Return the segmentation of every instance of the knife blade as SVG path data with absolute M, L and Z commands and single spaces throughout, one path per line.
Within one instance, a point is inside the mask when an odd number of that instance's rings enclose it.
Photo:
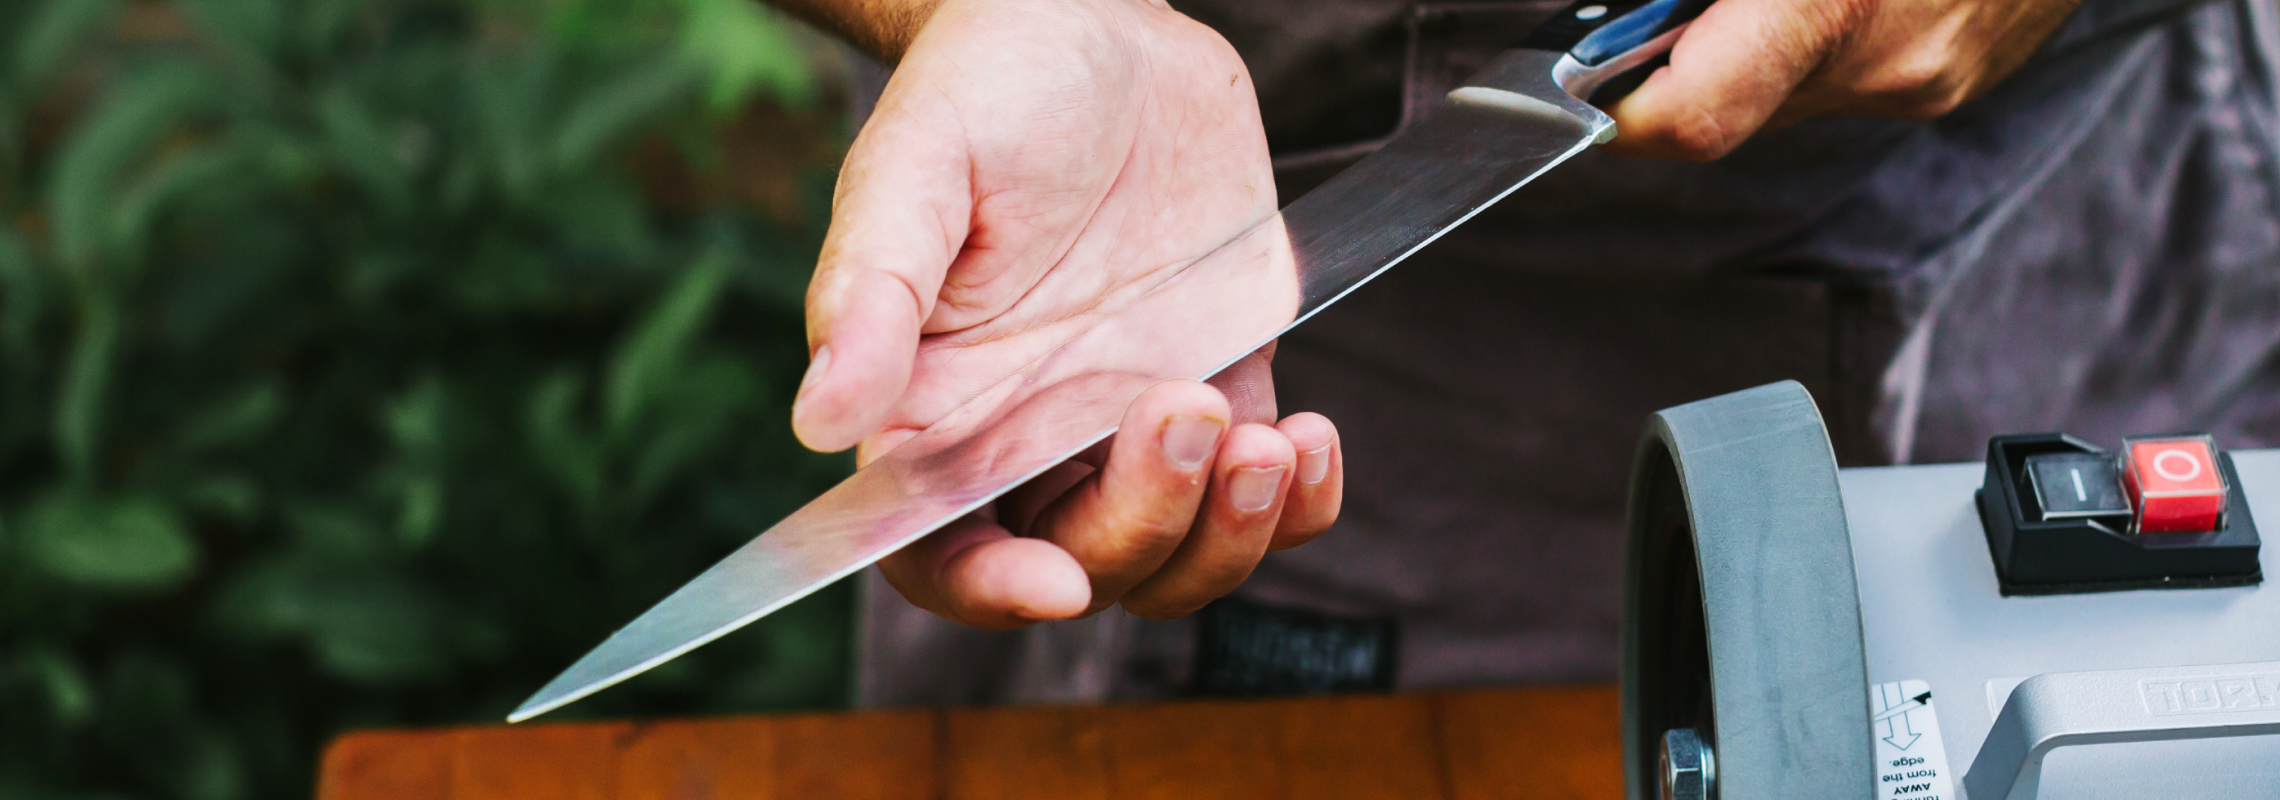
M 1614 121 L 1584 100 L 1609 78 L 1645 64 L 1664 52 L 1710 0 L 1581 1 L 1558 13 L 1372 154 L 1229 242 L 1165 278 L 1136 299 L 972 399 L 779 522 L 629 623 L 534 694 L 507 718 L 517 723 L 582 698 L 714 640 L 875 562 L 985 504 L 1113 434 L 1128 403 L 1163 378 L 1207 378 L 1276 338 L 1565 159 L 1614 135 Z

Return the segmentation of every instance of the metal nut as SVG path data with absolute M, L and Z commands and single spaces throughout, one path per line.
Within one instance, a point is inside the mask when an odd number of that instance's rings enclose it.
M 1712 749 L 1692 728 L 1677 728 L 1666 731 L 1662 737 L 1659 758 L 1660 779 L 1658 800 L 1712 800 L 1715 787 L 1715 763 Z

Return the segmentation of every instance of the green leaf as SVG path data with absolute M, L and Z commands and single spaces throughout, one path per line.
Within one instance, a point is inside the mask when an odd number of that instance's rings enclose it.
M 107 297 L 98 297 L 82 304 L 80 324 L 59 386 L 54 414 L 53 435 L 58 450 L 71 478 L 83 483 L 92 480 L 96 465 L 119 325 L 117 308 Z
M 13 83 L 26 94 L 35 95 L 42 94 L 47 80 L 55 75 L 76 49 L 113 24 L 121 7 L 117 0 L 47 0 L 16 36 Z
M 352 30 L 351 25 L 356 19 L 365 4 L 363 0 L 304 0 L 301 4 L 301 32 L 305 47 L 321 52 L 335 45 L 337 40 Z
M 465 80 L 472 115 L 493 159 L 493 171 L 510 197 L 530 199 L 539 189 L 542 147 L 538 141 L 542 134 L 542 109 L 549 95 L 555 63 L 554 53 L 541 47 L 507 58 L 495 58 L 476 63 Z
M 87 281 L 108 232 L 114 230 L 112 216 L 123 178 L 147 157 L 164 136 L 173 131 L 204 94 L 204 82 L 196 69 L 147 69 L 110 90 L 71 134 L 51 178 L 47 202 L 56 250 L 70 269 Z
M 335 159 L 360 188 L 376 200 L 383 211 L 393 214 L 405 213 L 413 203 L 412 173 L 396 142 L 382 130 L 382 125 L 345 86 L 334 85 L 323 91 L 317 103 L 319 118 Z
M 452 160 L 446 168 L 439 193 L 440 208 L 446 215 L 456 217 L 469 211 L 483 188 L 484 169 L 476 158 L 463 157 Z
M 687 269 L 671 290 L 647 314 L 621 346 L 611 366 L 604 408 L 612 434 L 623 434 L 642 415 L 651 401 L 665 390 L 679 368 L 684 355 L 721 294 L 729 272 L 728 258 L 712 252 Z
M 192 452 L 250 444 L 269 431 L 282 416 L 286 408 L 284 391 L 274 377 L 262 376 L 233 390 L 193 412 L 178 428 L 175 446 L 181 451 Z
M 576 251 L 590 257 L 642 264 L 652 260 L 655 241 L 654 209 L 645 207 L 640 198 L 628 194 L 622 183 L 600 173 L 590 173 L 558 183 L 541 209 L 536 209 L 560 234 L 555 246 Z
M 110 591 L 147 591 L 173 587 L 196 573 L 198 549 L 171 507 L 147 497 L 100 498 L 71 491 L 47 495 L 25 514 L 22 536 L 27 559 L 46 573 L 67 582 Z
M 588 511 L 596 507 L 603 492 L 603 459 L 601 447 L 584 431 L 577 414 L 579 400 L 584 391 L 584 381 L 573 371 L 564 370 L 553 373 L 541 381 L 531 393 L 526 419 L 530 445 L 535 460 Z
M 427 545 L 437 532 L 444 508 L 445 490 L 441 479 L 432 475 L 423 475 L 406 481 L 401 488 L 396 527 L 398 538 L 407 548 L 416 549 Z
M 264 493 L 260 484 L 243 474 L 220 473 L 202 476 L 174 491 L 175 499 L 190 511 L 210 513 L 242 523 L 252 522 L 263 508 Z
M 653 424 L 647 426 L 630 474 L 630 491 L 637 502 L 645 502 L 665 486 L 684 477 L 705 459 L 721 454 L 735 443 L 730 434 L 739 417 L 748 413 L 760 401 L 762 383 L 740 360 L 716 354 L 696 359 L 676 377 L 675 383 L 659 400 Z
M 12 669 L 24 674 L 39 686 L 47 701 L 50 713 L 59 726 L 67 730 L 83 728 L 95 719 L 99 706 L 97 692 L 75 659 L 68 653 L 51 645 L 35 645 L 22 651 Z
M 448 287 L 454 298 L 466 309 L 479 315 L 492 315 L 548 305 L 559 297 L 559 275 L 538 251 L 529 245 L 501 232 L 485 236 L 475 247 L 464 267 L 451 277 Z
M 219 45 L 238 64 L 248 66 L 268 64 L 281 49 L 285 24 L 285 0 L 176 0 L 203 27 L 209 41 Z
M 333 582 L 324 588 L 317 622 L 307 634 L 324 670 L 354 683 L 383 684 L 424 681 L 441 673 L 449 661 L 438 637 L 445 627 L 430 602 L 410 587 L 391 581 L 346 580 Z
M 317 616 L 307 586 L 322 582 L 315 574 L 320 564 L 302 554 L 280 556 L 271 554 L 233 571 L 223 581 L 211 610 L 221 630 L 232 635 L 257 639 L 293 636 L 306 629 Z
M 776 98 L 794 105 L 805 105 L 815 95 L 815 81 L 805 51 L 791 33 L 787 22 L 750 0 L 685 0 L 687 11 L 680 40 L 684 56 L 708 69 L 711 79 L 706 91 L 707 104 L 718 114 L 740 109 L 755 90 L 764 89 Z
M 10 353 L 19 361 L 28 360 L 34 344 L 32 335 L 47 312 L 48 290 L 29 251 L 12 228 L 0 224 L 0 352 Z
M 214 182 L 238 179 L 245 162 L 233 148 L 205 146 L 185 149 L 166 155 L 148 172 L 132 182 L 120 195 L 111 217 L 108 243 L 111 252 L 127 260 L 139 255 L 163 213 L 175 202 Z M 135 274 L 130 268 L 125 274 Z
M 583 168 L 606 146 L 618 141 L 641 124 L 655 117 L 658 110 L 680 98 L 691 82 L 691 71 L 676 59 L 660 59 L 617 76 L 579 99 L 559 125 L 553 152 L 557 170 L 568 172 Z
M 238 634 L 267 638 L 295 638 L 305 642 L 324 671 L 357 684 L 384 684 L 428 679 L 444 669 L 450 657 L 443 633 L 450 628 L 432 599 L 416 585 L 369 565 L 346 566 L 308 552 L 261 562 L 230 577 L 215 610 L 225 628 Z
M 386 553 L 389 538 L 382 534 L 384 528 L 377 519 L 346 504 L 302 501 L 289 504 L 285 509 L 286 522 L 299 544 L 311 551 L 344 558 L 366 558 Z
M 410 390 L 388 402 L 382 413 L 382 423 L 395 445 L 402 450 L 417 453 L 431 452 L 439 448 L 443 443 L 447 395 L 443 382 L 432 374 L 418 381 Z

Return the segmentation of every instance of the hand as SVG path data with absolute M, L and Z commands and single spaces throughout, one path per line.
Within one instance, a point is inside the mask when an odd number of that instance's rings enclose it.
M 1218 35 L 1161 4 L 1142 0 L 945 0 L 916 31 L 873 116 L 850 149 L 807 309 L 813 360 L 794 410 L 794 429 L 809 446 L 831 451 L 860 443 L 859 460 L 874 458 L 1140 295 L 1150 285 L 1275 213 L 1274 184 L 1252 86 L 1239 58 Z M 911 602 L 961 622 L 996 629 L 1077 616 L 1117 604 L 1151 618 L 1185 614 L 1236 587 L 1268 549 L 1299 544 L 1324 531 L 1337 514 L 1343 477 L 1334 427 L 1319 415 L 1301 414 L 1275 423 L 1269 347 L 1211 382 L 1167 381 L 1135 400 L 1111 442 L 881 563 L 884 574 Z
M 1666 65 L 1613 108 L 1619 136 L 1608 149 L 1625 155 L 1696 160 L 1720 158 L 1757 132 L 1817 116 L 1870 116 L 1920 120 L 1936 118 L 1981 95 L 2025 61 L 2078 4 L 2079 0 L 1722 0 L 1705 11 L 1678 39 Z

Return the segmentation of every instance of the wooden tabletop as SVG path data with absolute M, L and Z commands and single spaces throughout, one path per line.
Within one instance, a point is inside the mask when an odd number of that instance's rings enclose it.
M 503 799 L 632 800 L 943 798 L 947 800 L 1222 798 L 1393 798 L 1615 800 L 1621 797 L 1616 691 L 1610 686 L 1228 702 L 929 710 L 352 732 L 334 741 L 323 758 L 317 800 Z

